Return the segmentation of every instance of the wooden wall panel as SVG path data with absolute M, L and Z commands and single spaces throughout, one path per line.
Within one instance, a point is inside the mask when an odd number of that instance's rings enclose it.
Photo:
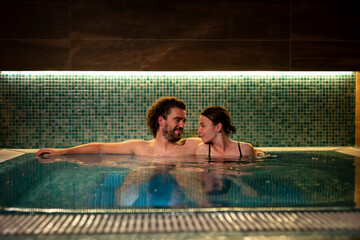
M 145 40 L 126 40 L 122 41 L 114 40 L 96 40 L 88 41 L 73 41 L 72 46 L 72 70 L 98 70 L 161 71 L 206 71 L 221 70 L 225 71 L 246 70 L 268 71 L 273 70 L 289 69 L 289 46 L 288 42 L 271 41 L 197 41 Z
M 360 40 L 360 31 L 359 10 L 356 6 L 356 1 L 354 0 L 291 0 L 291 40 L 299 41 L 300 40 L 311 40 L 309 41 L 318 40 L 328 41 L 341 40 Z
M 360 68 L 360 41 L 296 41 L 291 43 L 292 63 L 291 70 L 296 71 L 353 71 Z
M 290 2 L 286 0 L 245 0 L 241 1 L 227 0 L 200 0 L 196 1 L 190 0 L 177 1 L 159 0 L 138 0 L 134 1 L 116 0 L 99 1 L 94 0 L 73 1 L 72 10 L 72 39 L 111 39 L 115 38 L 128 39 L 287 39 L 289 35 L 289 10 Z
M 0 43 L 0 70 L 70 70 L 70 61 L 69 54 L 70 44 L 68 40 L 2 40 Z
M 69 0 L 64 0 L 1 0 L 0 3 L 0 23 L 0 33 L 1 31 L 0 39 L 62 39 L 69 38 L 70 30 L 69 28 L 70 24 Z
M 148 1 L 144 0 L 109 0 L 105 1 L 89 0 L 56 0 L 52 1 L 38 0 L 1 0 L 0 5 L 1 12 L 0 17 L 0 70 L 153 70 L 171 71 L 216 70 L 318 71 L 322 70 L 331 71 L 342 70 L 359 71 L 360 53 L 359 47 L 360 35 L 360 22 L 354 0 L 321 0 L 317 1 L 305 0 L 246 0 L 242 1 L 228 0 L 171 1 L 161 0 Z

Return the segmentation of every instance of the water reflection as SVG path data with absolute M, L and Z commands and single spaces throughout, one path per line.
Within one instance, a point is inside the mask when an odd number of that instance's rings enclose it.
M 280 153 L 275 159 L 273 155 L 261 158 L 233 159 L 209 159 L 192 156 L 185 159 L 169 158 L 153 158 L 129 155 L 78 155 L 56 156 L 35 159 L 31 156 L 23 156 L 22 160 L 12 161 L 0 165 L 0 169 L 10 169 L 11 164 L 17 165 L 14 170 L 1 173 L 0 180 L 5 183 L 11 182 L 1 186 L 1 194 L 0 207 L 91 209 L 151 208 L 237 207 L 295 207 L 356 208 L 354 201 L 356 197 L 355 190 L 355 177 L 354 158 L 347 159 L 332 153 L 328 155 L 322 153 L 316 154 L 306 154 Z M 15 176 L 22 176 L 21 178 L 11 179 Z
M 230 189 L 234 186 L 241 186 L 243 195 L 253 197 L 257 196 L 256 190 L 249 186 L 241 180 L 241 176 L 251 176 L 250 172 L 240 170 L 252 165 L 257 160 L 254 158 L 245 158 L 241 161 L 232 159 L 211 159 L 193 156 L 186 158 L 186 162 L 183 158 L 152 158 L 140 156 L 114 155 L 71 155 L 66 156 L 55 156 L 44 158 L 38 158 L 39 162 L 43 164 L 48 164 L 58 162 L 69 162 L 79 164 L 86 166 L 107 166 L 117 168 L 126 168 L 127 171 L 118 173 L 112 172 L 103 176 L 101 181 L 97 186 L 94 192 L 91 207 L 163 207 L 182 208 L 187 206 L 216 207 L 229 205 L 229 200 L 218 200 L 219 196 L 229 194 Z

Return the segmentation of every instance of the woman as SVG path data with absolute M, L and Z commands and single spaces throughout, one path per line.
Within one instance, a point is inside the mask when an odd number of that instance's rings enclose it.
M 198 133 L 203 142 L 197 147 L 196 155 L 207 155 L 209 158 L 214 157 L 239 157 L 252 156 L 256 154 L 261 154 L 261 152 L 253 148 L 251 144 L 243 142 L 238 142 L 230 140 L 228 136 L 232 133 L 236 133 L 236 127 L 231 124 L 231 120 L 230 116 L 228 112 L 225 108 L 218 106 L 213 106 L 208 108 L 207 108 L 201 113 L 199 126 Z

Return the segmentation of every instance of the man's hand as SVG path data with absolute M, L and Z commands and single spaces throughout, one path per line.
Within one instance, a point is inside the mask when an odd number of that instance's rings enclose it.
M 41 156 L 45 157 L 55 155 L 61 155 L 60 150 L 58 150 L 50 148 L 42 148 L 44 149 L 39 149 L 41 150 L 37 151 L 36 156 Z

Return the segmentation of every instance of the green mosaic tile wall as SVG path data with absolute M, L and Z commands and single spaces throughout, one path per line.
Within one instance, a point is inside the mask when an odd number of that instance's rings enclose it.
M 233 140 L 247 141 L 258 147 L 327 146 L 343 146 L 354 145 L 355 125 L 355 73 L 349 72 L 300 73 L 296 72 L 0 72 L 1 139 L 0 147 L 11 148 L 67 147 L 90 142 L 112 142 L 130 139 L 151 139 L 152 135 L 145 125 L 145 117 L 147 109 L 157 98 L 164 96 L 175 96 L 187 102 L 187 122 L 184 137 L 197 137 L 198 116 L 203 108 L 213 105 L 220 105 L 229 109 L 233 122 L 238 128 L 237 134 L 232 136 Z

